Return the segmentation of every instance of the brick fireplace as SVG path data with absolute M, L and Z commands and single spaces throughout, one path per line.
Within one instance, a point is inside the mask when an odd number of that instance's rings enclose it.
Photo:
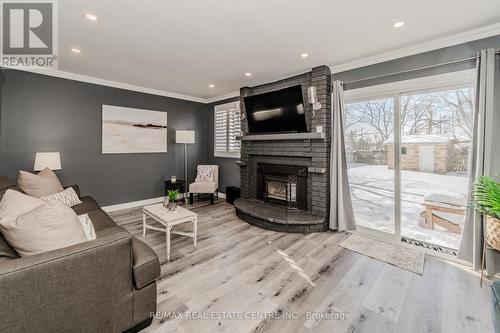
M 328 221 L 330 194 L 330 177 L 329 166 L 331 138 L 331 74 L 328 66 L 319 66 L 309 72 L 278 81 L 253 87 L 245 87 L 240 90 L 242 114 L 245 114 L 243 98 L 254 95 L 298 85 L 302 87 L 304 99 L 304 107 L 308 132 L 304 133 L 257 135 L 242 135 L 241 158 L 239 162 L 241 178 L 241 198 L 235 204 L 237 215 L 248 222 L 268 229 L 292 232 L 303 232 L 324 231 L 328 229 Z M 311 85 L 315 87 L 321 108 L 314 112 L 308 101 L 308 89 Z M 248 134 L 248 124 L 243 116 L 242 121 L 242 131 Z

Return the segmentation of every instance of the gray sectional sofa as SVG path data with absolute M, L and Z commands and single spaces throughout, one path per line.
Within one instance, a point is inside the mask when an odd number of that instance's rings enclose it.
M 84 196 L 81 203 L 73 208 L 77 214 L 88 214 L 92 220 L 98 239 L 64 248 L 28 257 L 20 258 L 0 233 L 0 332 L 136 332 L 151 324 L 151 312 L 156 312 L 156 280 L 160 274 L 160 267 L 158 257 L 151 248 L 117 225 L 98 205 L 95 200 L 88 196 Z M 7 189 L 22 191 L 10 180 L 0 175 L 0 200 Z M 76 192 L 80 195 L 78 186 L 73 186 Z

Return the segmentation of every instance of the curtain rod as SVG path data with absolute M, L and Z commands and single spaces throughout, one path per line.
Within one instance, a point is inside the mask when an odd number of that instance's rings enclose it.
M 369 77 L 359 79 L 343 82 L 344 85 L 361 82 L 375 79 L 387 77 L 394 76 L 407 73 L 415 72 L 427 69 L 429 69 L 449 65 L 465 62 L 471 61 L 477 59 L 478 56 L 474 56 L 450 61 L 421 67 L 411 69 L 385 74 L 377 75 Z M 499 54 L 500 50 L 495 50 L 495 54 Z

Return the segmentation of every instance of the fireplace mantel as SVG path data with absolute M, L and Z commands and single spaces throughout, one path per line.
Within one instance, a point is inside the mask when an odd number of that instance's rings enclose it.
M 309 133 L 293 133 L 271 134 L 249 135 L 238 137 L 241 141 L 262 141 L 285 140 L 325 140 L 325 133 L 307 132 Z

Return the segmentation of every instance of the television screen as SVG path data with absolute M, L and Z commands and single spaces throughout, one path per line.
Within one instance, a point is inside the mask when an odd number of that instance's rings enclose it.
M 305 115 L 301 85 L 298 85 L 275 91 L 247 97 L 244 98 L 245 107 L 249 131 L 250 134 L 279 133 L 294 133 L 307 132 Z

